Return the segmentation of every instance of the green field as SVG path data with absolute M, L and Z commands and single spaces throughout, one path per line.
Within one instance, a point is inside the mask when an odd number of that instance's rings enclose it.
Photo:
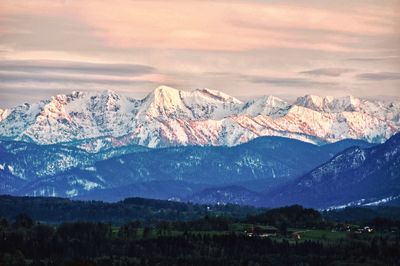
M 300 233 L 301 239 L 306 240 L 335 240 L 342 239 L 347 237 L 347 232 L 341 232 L 335 231 L 337 232 L 333 232 L 330 230 L 306 230 Z
M 307 240 L 322 241 L 333 241 L 341 239 L 345 239 L 349 234 L 348 232 L 325 230 L 315 229 L 293 228 L 289 228 L 286 236 L 283 236 L 278 233 L 275 235 L 269 237 L 272 239 L 278 241 L 287 240 L 291 242 L 297 241 L 302 242 Z M 246 232 L 250 232 L 252 228 L 257 227 L 264 229 L 269 229 L 274 228 L 270 226 L 249 224 L 240 223 L 236 223 L 229 226 L 229 230 L 221 231 L 188 231 L 188 233 L 193 234 L 207 235 L 211 236 L 216 235 L 223 235 L 230 234 L 234 233 L 238 235 L 244 234 L 245 236 Z M 184 234 L 184 231 L 170 230 L 163 235 L 170 236 L 179 236 Z M 143 236 L 143 228 L 137 228 L 137 235 L 136 239 L 141 239 Z M 116 226 L 112 226 L 112 232 L 113 236 L 117 237 L 119 229 L 120 228 Z M 153 229 L 149 237 L 154 238 L 159 236 L 157 229 Z M 296 239 L 293 237 L 293 233 L 296 233 L 300 235 L 300 239 Z M 372 233 L 368 235 L 372 235 Z

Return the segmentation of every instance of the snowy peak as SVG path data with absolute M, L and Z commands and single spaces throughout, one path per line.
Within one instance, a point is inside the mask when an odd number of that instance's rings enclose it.
M 154 98 L 155 101 L 161 103 L 169 103 L 173 105 L 178 103 L 180 100 L 180 91 L 171 87 L 165 86 L 158 86 L 154 91 L 149 94 L 150 97 Z
M 273 96 L 264 96 L 265 101 L 268 105 L 273 106 L 278 106 L 283 104 L 287 105 L 287 103 L 281 99 L 277 97 Z
M 284 101 L 279 98 L 272 96 L 264 96 L 248 102 L 247 102 L 243 108 L 243 112 L 248 115 L 254 116 L 261 115 L 269 116 L 274 117 L 274 118 L 279 116 L 285 114 L 286 111 L 290 106 L 291 105 Z
M 329 104 L 332 100 L 332 98 L 330 97 L 322 97 L 314 95 L 305 95 L 305 96 L 297 98 L 295 105 L 301 106 L 317 111 L 327 111 L 329 110 L 325 110 L 328 108 Z
M 352 96 L 344 96 L 346 97 L 341 97 L 333 99 L 332 103 L 331 101 L 332 109 L 338 111 L 342 110 L 350 112 L 357 111 L 358 111 L 360 106 L 362 102 L 361 100 Z
M 228 103 L 237 104 L 241 104 L 243 103 L 239 100 L 231 96 L 219 91 L 213 90 L 206 88 L 202 88 L 204 89 L 197 89 L 194 93 L 198 92 L 202 94 L 203 94 L 204 97 L 207 97 L 212 99 L 216 101 Z
M 89 113 L 96 116 L 101 115 L 106 115 L 111 112 L 130 112 L 134 109 L 135 102 L 125 97 L 121 96 L 110 90 L 106 90 L 98 93 L 93 93 L 79 92 L 75 91 L 70 94 L 64 95 L 57 95 L 52 97 L 49 103 L 44 106 L 40 116 L 56 119 L 65 119 L 70 120 L 71 118 L 80 114 L 89 115 Z
M 330 97 L 332 96 L 323 97 L 312 95 L 305 95 L 307 96 L 300 97 L 296 100 L 295 105 L 302 106 L 316 111 L 329 112 L 342 112 L 347 111 L 349 112 L 358 111 L 361 103 L 361 100 L 352 96 L 338 97 Z
M 151 118 L 160 118 L 173 116 L 176 112 L 177 113 L 185 112 L 187 108 L 183 104 L 180 91 L 170 87 L 164 86 L 160 86 L 152 92 L 143 100 L 143 104 L 139 112 L 140 116 L 142 114 L 146 115 Z
M 374 100 L 368 100 L 356 98 L 352 96 L 336 97 L 326 96 L 328 97 L 323 97 L 312 95 L 305 95 L 307 96 L 300 97 L 295 101 L 294 106 L 301 106 L 318 112 L 327 113 L 345 113 L 343 112 L 359 113 L 361 116 L 366 114 L 380 120 L 386 121 L 390 121 L 390 124 L 394 123 L 398 128 L 400 125 L 400 102 L 398 101 L 389 102 Z
M 18 135 L 17 139 L 29 139 L 39 143 L 55 143 L 109 135 L 118 136 L 125 134 L 131 129 L 132 115 L 137 107 L 137 101 L 121 96 L 111 91 L 104 91 L 99 93 L 87 92 L 73 92 L 70 94 L 53 96 L 49 101 L 44 101 L 40 104 L 36 106 L 34 105 L 24 109 L 22 106 L 15 108 L 13 112 L 16 116 L 11 122 L 11 126 L 15 120 L 19 121 L 25 117 L 30 117 L 18 123 L 21 127 L 10 130 L 8 121 L 4 121 L 0 125 L 0 131 L 2 136 L 13 136 L 15 131 L 20 131 Z
M 323 104 L 324 98 L 319 96 L 313 95 L 306 95 L 301 97 L 298 97 L 294 104 L 297 105 L 309 108 L 320 108 Z
M 144 99 L 139 115 L 145 115 L 150 118 L 157 118 L 162 119 L 166 118 L 185 119 L 220 119 L 233 114 L 238 110 L 242 102 L 235 98 L 221 92 L 208 89 L 198 89 L 194 91 L 182 91 L 166 86 L 161 86 L 157 88 Z

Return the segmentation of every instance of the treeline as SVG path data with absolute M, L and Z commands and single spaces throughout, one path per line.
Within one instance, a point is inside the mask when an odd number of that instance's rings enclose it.
M 223 234 L 205 234 L 194 230 L 207 224 L 209 230 L 217 229 L 224 225 L 227 220 L 205 217 L 197 221 L 185 222 L 159 221 L 151 227 L 139 221 L 133 221 L 115 229 L 110 223 L 97 223 L 85 222 L 63 223 L 57 226 L 51 226 L 35 222 L 28 215 L 18 215 L 13 223 L 4 219 L 0 220 L 0 265 L 32 265 L 36 266 L 61 265 L 333 265 L 396 265 L 400 260 L 400 235 L 385 235 L 373 237 L 370 241 L 363 241 L 359 239 L 345 239 L 332 242 L 327 245 L 319 241 L 308 241 L 291 243 L 287 240 L 275 241 L 268 238 L 250 237 L 234 232 Z M 181 234 L 173 234 L 177 226 L 188 226 Z
M 349 207 L 341 209 L 336 210 L 322 211 L 321 213 L 324 218 L 328 220 L 333 221 L 354 223 L 367 223 L 374 219 L 378 217 L 381 218 L 391 220 L 400 220 L 400 207 L 388 206 L 377 206 L 373 207 Z
M 114 224 L 123 224 L 132 220 L 139 220 L 149 222 L 156 220 L 185 221 L 198 219 L 207 215 L 214 216 L 224 216 L 239 219 L 265 211 L 265 209 L 248 206 L 242 206 L 230 204 L 224 205 L 203 205 L 170 201 L 139 198 L 129 198 L 119 202 L 113 203 L 109 203 L 98 201 L 78 201 L 62 198 L 36 197 L 26 197 L 0 196 L 0 213 L 2 217 L 10 220 L 14 219 L 17 214 L 24 213 L 36 220 L 49 223 L 58 223 L 66 221 L 111 222 Z
M 149 223 L 159 220 L 178 221 L 190 221 L 200 219 L 206 216 L 212 217 L 221 216 L 235 220 L 247 219 L 248 223 L 256 223 L 261 222 L 276 226 L 308 227 L 317 228 L 324 225 L 328 222 L 334 222 L 353 223 L 362 225 L 370 223 L 373 219 L 378 218 L 389 220 L 400 220 L 400 207 L 347 208 L 339 210 L 323 211 L 321 212 L 296 205 L 289 208 L 279 208 L 270 210 L 263 208 L 230 204 L 224 205 L 204 205 L 180 202 L 139 198 L 130 198 L 114 203 L 109 203 L 98 201 L 78 201 L 62 198 L 0 196 L 0 216 L 12 221 L 19 213 L 25 213 L 37 221 L 56 224 L 63 222 L 85 221 L 92 222 L 110 222 L 116 225 L 124 224 L 133 220 Z
M 269 210 L 257 215 L 251 216 L 246 219 L 247 222 L 252 223 L 258 223 L 271 225 L 279 227 L 284 226 L 288 226 L 298 228 L 323 228 L 327 226 L 327 222 L 322 216 L 319 212 L 313 209 L 305 208 L 299 205 L 293 205 Z

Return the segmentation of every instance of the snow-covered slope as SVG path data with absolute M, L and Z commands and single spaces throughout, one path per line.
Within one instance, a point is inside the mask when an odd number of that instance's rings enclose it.
M 86 145 L 91 146 L 99 145 L 99 137 L 112 136 L 112 138 L 103 138 L 101 144 L 106 146 L 136 144 L 152 147 L 161 147 L 183 145 L 224 145 L 231 146 L 246 142 L 260 136 L 284 136 L 314 143 L 331 142 L 349 138 L 366 140 L 372 142 L 383 142 L 400 129 L 400 102 L 389 103 L 359 99 L 350 96 L 337 98 L 313 96 L 309 95 L 298 98 L 295 103 L 291 104 L 272 96 L 267 96 L 244 102 L 221 92 L 208 89 L 200 89 L 192 91 L 183 91 L 161 85 L 141 101 L 119 95 L 112 91 L 105 91 L 96 93 L 76 92 L 66 95 L 58 95 L 35 104 L 25 104 L 6 110 L 0 110 L 0 138 L 30 141 L 41 144 L 50 144 L 80 140 L 85 140 Z M 91 144 L 89 138 L 93 138 L 96 143 Z

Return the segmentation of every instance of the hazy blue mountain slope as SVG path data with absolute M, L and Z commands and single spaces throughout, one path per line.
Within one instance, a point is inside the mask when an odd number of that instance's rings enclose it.
M 263 205 L 270 206 L 279 206 L 295 203 L 319 208 L 336 207 L 361 204 L 374 205 L 384 203 L 391 200 L 396 200 L 400 193 L 400 134 L 396 134 L 385 143 L 364 149 L 357 147 L 350 148 L 338 154 L 328 162 L 318 167 L 289 184 L 268 193 L 264 198 Z
M 351 139 L 344 139 L 346 140 L 342 140 L 332 143 L 326 144 L 321 146 L 322 149 L 330 153 L 332 156 L 337 154 L 338 153 L 343 151 L 348 148 L 355 146 L 357 146 L 361 148 L 368 148 L 373 146 L 377 144 L 367 142 L 363 140 Z
M 188 197 L 208 187 L 206 184 L 195 184 L 182 181 L 167 180 L 165 181 L 154 181 L 130 184 L 131 185 L 122 186 L 114 188 L 102 189 L 95 189 L 75 198 L 86 200 L 99 200 L 111 202 L 115 202 L 131 196 L 158 199 L 162 199 L 175 200 L 179 201 Z
M 109 140 L 87 140 L 77 144 L 64 143 L 52 145 L 40 145 L 22 142 L 0 141 L 0 172 L 9 177 L 2 180 L 3 192 L 21 195 L 80 197 L 109 200 L 116 200 L 130 196 L 143 196 L 163 199 L 174 198 L 185 199 L 207 187 L 209 194 L 215 188 L 234 186 L 251 191 L 244 196 L 236 190 L 228 193 L 224 201 L 248 204 L 255 204 L 259 192 L 265 193 L 298 177 L 303 175 L 331 159 L 334 151 L 359 143 L 368 145 L 362 142 L 352 141 L 330 144 L 329 148 L 282 137 L 261 137 L 247 143 L 232 147 L 193 146 L 158 149 L 150 149 L 135 145 L 111 148 Z M 235 192 L 240 199 L 234 199 Z M 255 195 L 256 200 L 250 198 Z
M 0 141 L 0 166 L 5 171 L 11 174 L 27 180 L 34 180 L 42 177 L 56 175 L 76 167 L 83 168 L 92 166 L 97 161 L 124 154 L 148 150 L 148 148 L 132 144 L 127 146 L 118 147 L 104 147 L 98 148 L 98 152 L 89 152 L 90 145 L 94 145 L 95 142 L 102 142 L 102 139 L 92 140 L 94 139 L 79 143 L 67 143 L 48 145 L 40 145 L 26 142 L 10 141 Z
M 0 170 L 0 194 L 13 194 L 17 192 L 25 183 L 25 181 L 11 174 L 4 171 Z
M 188 198 L 187 200 L 193 202 L 203 204 L 227 204 L 229 203 L 241 205 L 250 205 L 255 206 L 259 205 L 260 201 L 262 197 L 261 194 L 255 192 L 239 186 L 225 186 L 227 187 L 208 188 L 196 193 Z
M 29 181 L 29 183 L 19 190 L 19 194 L 76 196 L 84 194 L 93 189 L 112 189 L 126 186 L 131 184 L 155 181 L 182 181 L 194 184 L 203 184 L 213 186 L 225 186 L 240 182 L 247 183 L 262 181 L 264 191 L 283 183 L 303 174 L 330 159 L 331 155 L 318 146 L 296 140 L 277 137 L 262 137 L 247 143 L 233 147 L 181 147 L 139 151 L 105 160 L 97 161 L 92 164 L 84 164 L 93 154 L 77 151 L 77 158 L 73 157 L 78 163 L 77 167 L 61 172 L 40 177 Z M 33 154 L 27 153 L 11 160 L 14 164 L 21 161 L 26 162 L 36 159 L 38 166 L 43 165 L 42 158 L 38 155 L 43 151 L 36 150 Z M 29 164 L 21 164 L 31 172 L 38 171 L 37 167 L 29 170 Z M 176 189 L 172 186 L 170 195 Z M 51 146 L 39 146 L 44 149 Z M 135 195 L 135 190 L 132 190 L 132 195 Z M 60 162 L 56 158 L 54 162 Z M 53 158 L 47 159 L 51 162 Z M 152 197 L 151 193 L 147 196 Z

